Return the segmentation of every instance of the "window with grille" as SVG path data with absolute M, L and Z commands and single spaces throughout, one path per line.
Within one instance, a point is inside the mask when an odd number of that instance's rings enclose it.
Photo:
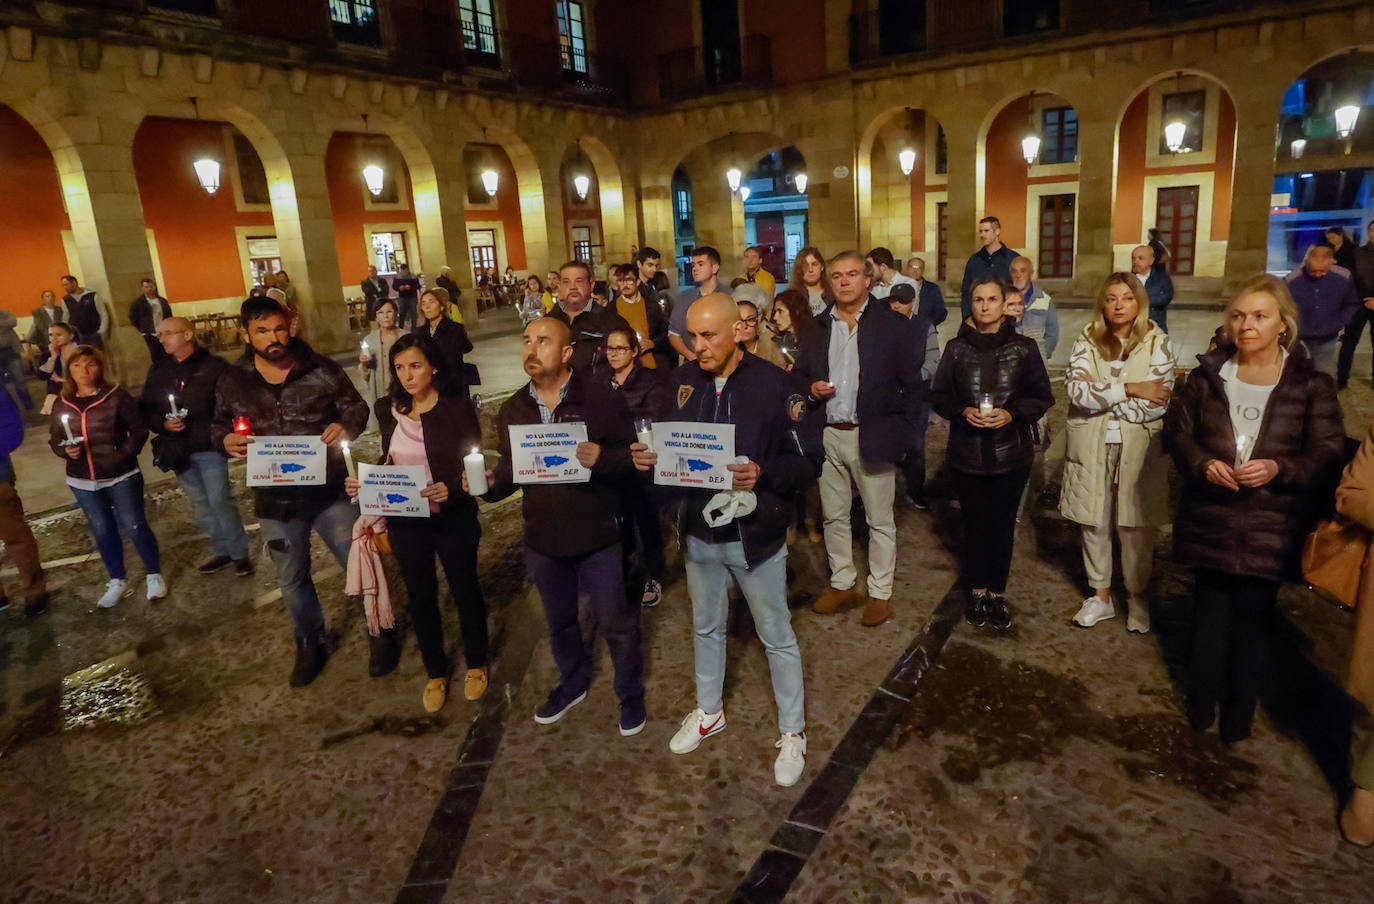
M 238 170 L 244 204 L 261 205 L 271 204 L 264 167 L 254 147 L 244 135 L 235 130 L 233 136 L 235 159 Z
M 496 266 L 495 230 L 472 230 L 469 234 L 469 244 L 474 272 L 474 279 L 479 280 L 488 268 L 492 268 Z
M 1076 111 L 1070 107 L 1045 108 L 1042 118 L 1042 144 L 1038 163 L 1045 164 L 1073 163 L 1077 156 L 1078 125 Z
M 587 74 L 586 36 L 583 4 L 577 0 L 559 0 L 557 7 L 562 68 L 566 71 L 582 74 Z
M 494 64 L 499 62 L 498 48 L 495 21 L 494 0 L 459 0 L 459 12 L 464 50 L 470 55 L 476 55 L 479 62 Z
M 1166 155 L 1171 153 L 1164 136 L 1163 126 L 1174 121 L 1182 121 L 1186 126 L 1182 145 L 1178 152 L 1195 152 L 1201 150 L 1204 137 L 1206 100 L 1206 90 L 1191 91 L 1165 94 L 1162 101 L 1162 112 L 1158 154 Z
M 679 188 L 676 193 L 676 212 L 678 221 L 685 224 L 692 220 L 692 203 L 690 190 L 685 188 Z
M 336 38 L 343 42 L 375 46 L 381 46 L 381 33 L 376 0 L 330 0 L 329 5 L 331 23 Z

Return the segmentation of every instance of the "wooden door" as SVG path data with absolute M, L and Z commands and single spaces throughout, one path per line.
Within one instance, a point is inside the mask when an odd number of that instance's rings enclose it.
M 1171 275 L 1193 275 L 1196 246 L 1197 218 L 1199 190 L 1198 186 L 1158 188 L 1156 226 L 1171 256 L 1166 266 Z
M 773 275 L 777 284 L 784 284 L 790 274 L 786 273 L 784 222 L 781 214 L 773 215 L 762 214 L 755 217 L 756 243 L 762 252 L 763 268 Z
M 1037 263 L 1037 275 L 1042 278 L 1071 278 L 1073 269 L 1075 194 L 1042 195 L 1040 203 L 1039 244 L 1039 259 Z

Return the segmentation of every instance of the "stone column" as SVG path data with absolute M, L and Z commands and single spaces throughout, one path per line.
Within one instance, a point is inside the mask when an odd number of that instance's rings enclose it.
M 977 221 L 984 215 L 977 202 L 980 197 L 979 184 L 983 164 L 976 151 L 978 128 L 977 111 L 966 111 L 961 114 L 952 110 L 938 115 L 945 129 L 947 145 L 947 215 L 946 284 L 949 293 L 957 296 L 968 258 L 978 249 Z
M 1228 294 L 1247 279 L 1264 271 L 1267 265 L 1270 206 L 1274 174 L 1274 142 L 1275 124 L 1274 111 L 1278 109 L 1283 89 L 1275 86 L 1258 84 L 1247 86 L 1247 91 L 1231 94 L 1236 108 L 1237 129 L 1232 184 L 1231 216 L 1224 270 L 1224 292 Z
M 419 236 L 422 270 L 429 274 L 437 274 L 441 266 L 449 266 L 452 270 L 451 276 L 463 291 L 459 304 L 465 323 L 474 327 L 479 321 L 475 287 L 468 246 L 465 216 L 466 192 L 466 175 L 462 161 L 462 146 L 440 141 L 437 147 L 431 146 L 434 168 L 432 177 L 422 181 L 412 172 L 417 228 Z
M 113 376 L 123 382 L 141 383 L 149 365 L 147 350 L 137 332 L 128 325 L 128 301 L 140 293 L 140 280 L 154 273 L 145 224 L 133 163 L 133 138 L 141 116 L 119 115 L 108 110 L 86 114 L 65 124 L 72 143 L 53 149 L 72 229 L 76 259 L 69 262 L 82 286 L 97 292 L 112 326 L 105 348 Z
M 526 229 L 526 252 L 531 272 L 541 272 L 537 262 L 544 261 L 544 270 L 556 270 L 571 257 L 570 239 L 567 231 L 560 178 L 563 145 L 559 142 L 550 142 L 535 148 L 538 186 L 527 185 L 523 173 L 520 188 L 522 203 L 522 217 L 531 216 L 536 206 L 526 204 L 527 192 L 536 191 L 542 199 L 542 210 L 539 215 L 543 236 L 535 229 L 532 240 L 531 230 Z
M 1114 109 L 1121 109 L 1104 103 L 1094 108 L 1078 109 L 1078 150 L 1079 170 L 1075 242 L 1076 246 L 1072 285 L 1074 296 L 1093 297 L 1113 267 L 1112 226 L 1116 129 Z M 1038 228 L 1035 222 L 1027 222 L 1027 230 Z

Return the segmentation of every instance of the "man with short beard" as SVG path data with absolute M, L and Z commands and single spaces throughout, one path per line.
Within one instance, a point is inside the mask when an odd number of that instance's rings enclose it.
M 510 426 L 571 422 L 585 425 L 587 440 L 576 447 L 577 461 L 592 473 L 585 483 L 523 485 L 525 565 L 541 596 L 549 630 L 551 650 L 561 678 L 533 717 L 540 725 L 554 724 L 586 697 L 592 677 L 595 647 L 582 633 L 578 604 L 584 600 L 597 629 L 605 638 L 614 668 L 614 689 L 620 706 L 619 735 L 638 735 L 647 721 L 644 697 L 639 600 L 629 600 L 625 592 L 619 515 L 621 483 L 632 474 L 629 448 L 635 434 L 627 409 L 605 380 L 569 366 L 574 353 L 565 321 L 548 315 L 533 322 L 524 330 L 523 369 L 532 379 L 502 404 L 496 429 L 502 459 L 489 476 L 491 488 L 482 499 L 498 502 L 522 487 L 514 482 Z M 565 289 L 573 271 L 571 263 L 563 267 Z M 470 491 L 465 473 L 462 489 Z
M 320 436 L 327 448 L 327 479 L 322 486 L 254 487 L 254 505 L 261 524 L 261 535 L 278 573 L 282 596 L 295 621 L 296 661 L 290 680 L 292 686 L 308 685 L 322 670 L 328 658 L 323 611 L 311 576 L 310 537 L 312 530 L 320 536 L 341 567 L 346 567 L 353 524 L 358 514 L 344 492 L 345 467 L 338 445 L 359 435 L 368 424 L 368 407 L 341 366 L 289 334 L 288 320 L 279 303 L 271 299 L 246 299 L 241 308 L 241 331 L 249 354 L 227 369 L 218 381 L 211 435 L 212 445 L 232 458 L 245 458 L 252 437 L 234 430 L 238 421 L 254 436 Z M 394 628 L 372 638 L 369 671 L 374 677 L 391 672 L 400 658 Z
M 594 279 L 591 266 L 581 261 L 569 261 L 559 269 L 560 293 L 558 302 L 548 316 L 560 321 L 569 327 L 571 348 L 570 369 L 577 371 L 595 371 L 608 375 L 609 371 L 605 356 L 606 337 L 614 326 L 627 324 L 614 310 L 601 307 L 592 302 Z

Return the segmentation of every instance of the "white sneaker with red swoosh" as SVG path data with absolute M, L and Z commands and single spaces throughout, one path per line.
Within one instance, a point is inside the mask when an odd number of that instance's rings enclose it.
M 725 718 L 723 710 L 714 714 L 707 714 L 699 708 L 684 718 L 680 727 L 670 741 L 670 750 L 677 754 L 686 754 L 696 749 L 704 739 L 723 730 L 725 726 Z

